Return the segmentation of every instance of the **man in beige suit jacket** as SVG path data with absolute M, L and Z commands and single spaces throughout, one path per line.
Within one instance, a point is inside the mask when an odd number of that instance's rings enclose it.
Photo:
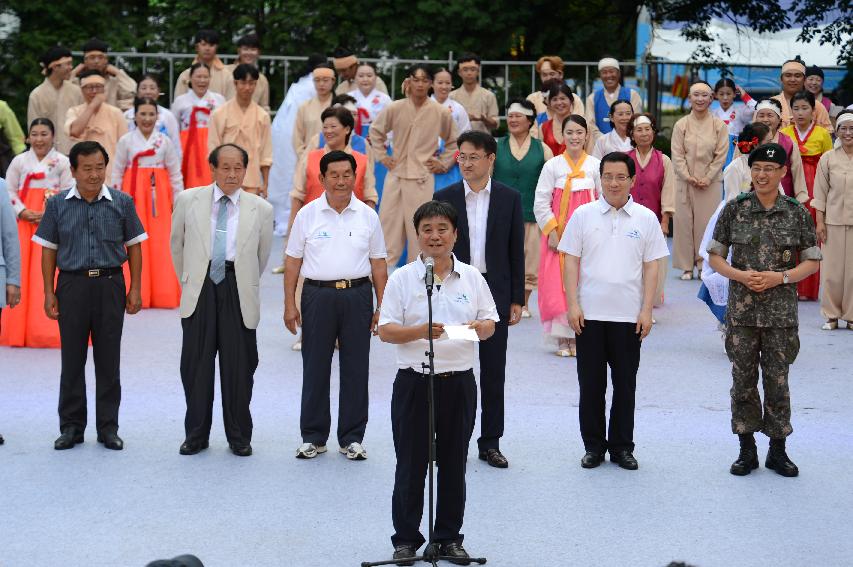
M 173 214 L 171 237 L 171 251 L 174 266 L 182 287 L 180 310 L 183 332 L 181 371 L 187 406 L 185 421 L 186 439 L 179 449 L 182 455 L 195 454 L 208 447 L 214 396 L 214 367 L 217 351 L 219 358 L 224 427 L 231 451 L 238 456 L 251 456 L 252 421 L 249 407 L 254 375 L 258 361 L 256 331 L 260 317 L 259 279 L 268 261 L 273 233 L 273 208 L 266 201 L 241 189 L 248 162 L 248 152 L 233 144 L 224 144 L 211 151 L 209 160 L 214 184 L 185 191 L 177 196 Z

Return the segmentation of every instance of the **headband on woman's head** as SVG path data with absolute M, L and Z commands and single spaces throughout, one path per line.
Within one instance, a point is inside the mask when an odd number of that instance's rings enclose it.
M 642 124 L 647 124 L 652 125 L 652 121 L 647 116 L 641 115 L 636 118 L 635 118 L 633 123 L 635 127 Z
M 853 121 L 853 113 L 845 113 L 839 115 L 836 120 L 836 127 L 841 124 L 846 122 L 850 122 Z
M 318 67 L 313 70 L 312 74 L 314 78 L 330 78 L 335 79 L 335 74 L 333 70 L 326 67 Z
M 758 112 L 760 110 L 767 109 L 773 111 L 781 119 L 781 111 L 772 103 L 768 100 L 764 100 L 759 102 L 754 112 Z
M 700 87 L 704 87 L 704 89 L 707 89 L 706 93 L 711 94 L 713 94 L 713 88 L 705 82 L 698 81 L 691 84 L 688 91 L 689 92 L 693 91 L 694 88 L 698 86 Z
M 600 71 L 606 68 L 614 68 L 618 70 L 620 69 L 620 65 L 617 59 L 611 57 L 607 57 L 600 60 L 598 64 L 598 70 Z
M 784 73 L 790 71 L 796 71 L 800 72 L 805 76 L 806 70 L 805 64 L 799 61 L 788 61 L 783 65 L 781 73 Z
M 512 103 L 507 111 L 507 115 L 511 113 L 518 113 L 526 116 L 531 117 L 535 116 L 535 112 L 525 107 L 518 103 Z
M 83 87 L 95 83 L 103 85 L 106 83 L 106 79 L 103 76 L 94 74 L 96 75 L 91 75 L 84 77 L 80 80 L 80 86 Z

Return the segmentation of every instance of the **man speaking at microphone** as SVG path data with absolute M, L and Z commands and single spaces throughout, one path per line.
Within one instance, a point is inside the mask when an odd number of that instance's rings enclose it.
M 391 417 L 397 463 L 392 504 L 394 559 L 401 559 L 397 565 L 412 565 L 418 549 L 425 541 L 420 529 L 423 507 L 424 484 L 429 460 L 428 425 L 428 381 L 421 364 L 427 363 L 428 337 L 434 338 L 434 406 L 438 479 L 434 540 L 440 545 L 439 554 L 457 558 L 453 563 L 468 566 L 469 556 L 463 547 L 461 529 L 464 515 L 466 458 L 476 416 L 477 388 L 473 372 L 476 341 L 443 338 L 447 326 L 465 326 L 473 330 L 480 341 L 490 338 L 499 319 L 495 304 L 486 281 L 477 269 L 458 260 L 452 252 L 457 236 L 457 211 L 446 202 L 430 201 L 420 206 L 414 214 L 413 221 L 421 253 L 416 260 L 394 272 L 386 285 L 379 323 L 379 336 L 385 342 L 397 344 L 397 373 L 393 388 Z M 427 290 L 429 283 L 433 286 L 433 325 L 429 328 Z

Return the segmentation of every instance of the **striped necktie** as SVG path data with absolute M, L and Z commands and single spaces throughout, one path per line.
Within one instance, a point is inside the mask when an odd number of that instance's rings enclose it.
M 211 261 L 210 276 L 211 280 L 216 284 L 222 282 L 225 276 L 225 268 L 227 241 L 227 231 L 228 209 L 229 200 L 228 196 L 223 195 L 219 200 L 220 204 L 218 214 Z

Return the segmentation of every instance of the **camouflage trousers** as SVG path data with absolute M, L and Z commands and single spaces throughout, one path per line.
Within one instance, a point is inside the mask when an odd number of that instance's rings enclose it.
M 773 328 L 728 325 L 727 329 L 725 343 L 726 351 L 731 362 L 733 383 L 731 390 L 732 430 L 735 434 L 763 432 L 770 438 L 783 438 L 791 434 L 793 430 L 790 422 L 791 410 L 788 377 L 789 366 L 796 359 L 800 346 L 797 327 Z M 763 408 L 758 389 L 759 365 L 761 369 L 764 394 Z

